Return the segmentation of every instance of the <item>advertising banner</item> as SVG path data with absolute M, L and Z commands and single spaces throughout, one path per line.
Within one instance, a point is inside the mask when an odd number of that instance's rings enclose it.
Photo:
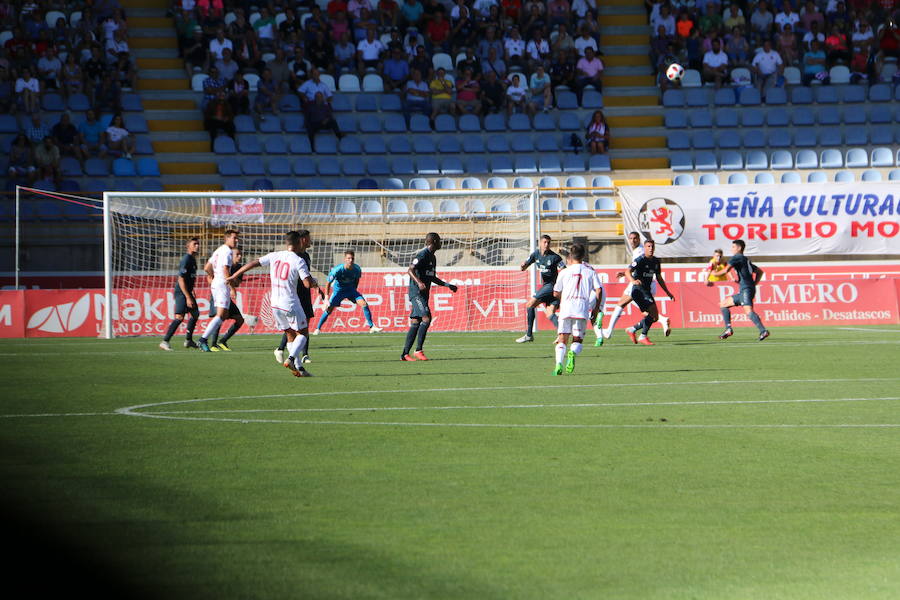
M 262 198 L 214 198 L 210 198 L 211 206 L 211 224 L 220 226 L 235 223 L 264 223 L 264 204 Z
M 764 280 L 758 288 L 755 309 L 768 326 L 899 324 L 900 277 L 824 278 L 795 277 L 781 280 Z M 0 337 L 100 336 L 106 300 L 101 289 L 78 290 L 46 290 L 0 291 Z M 484 289 L 494 285 L 486 278 L 476 284 L 478 272 L 455 273 L 450 280 L 461 284 L 456 295 L 441 287 L 432 288 L 431 303 L 435 331 L 517 331 L 525 328 L 525 306 L 528 296 L 527 283 Z M 720 300 L 739 291 L 736 282 L 721 282 L 709 287 L 697 278 L 665 278 L 676 299 L 673 303 L 658 290 L 656 299 L 662 313 L 671 317 L 673 327 L 721 327 Z M 173 316 L 174 300 L 171 287 L 162 287 L 166 278 L 160 278 L 161 286 L 142 290 L 114 289 L 112 313 L 116 336 L 162 336 Z M 410 307 L 403 273 L 380 273 L 365 280 L 360 290 L 372 308 L 376 324 L 388 331 L 405 331 Z M 254 327 L 245 326 L 242 332 L 276 333 L 268 307 L 268 292 L 262 281 L 247 280 L 237 293 L 237 304 L 245 315 L 257 317 Z M 329 332 L 365 332 L 367 328 L 360 308 L 346 300 L 330 317 L 325 328 Z M 606 281 L 606 314 L 612 311 L 626 284 L 617 281 L 609 269 L 600 271 Z M 618 323 L 619 328 L 630 326 L 641 318 L 632 302 Z M 202 322 L 208 319 L 209 303 L 208 290 L 199 289 L 197 296 Z M 734 326 L 749 325 L 741 309 L 732 311 Z M 539 310 L 539 329 L 546 330 L 552 327 Z M 316 298 L 316 317 L 320 316 L 325 305 Z
M 621 188 L 625 231 L 638 231 L 657 242 L 656 254 L 661 257 L 686 257 L 709 256 L 714 248 L 721 248 L 730 255 L 729 243 L 734 239 L 742 239 L 747 243 L 746 253 L 750 256 L 772 255 L 793 256 L 900 254 L 900 187 L 894 183 L 857 182 L 817 185 L 638 186 Z

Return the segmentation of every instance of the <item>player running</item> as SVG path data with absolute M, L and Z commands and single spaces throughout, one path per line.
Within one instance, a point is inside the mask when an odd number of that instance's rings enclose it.
M 586 251 L 582 244 L 573 244 L 566 260 L 567 267 L 561 271 L 553 287 L 553 294 L 560 302 L 558 333 L 556 341 L 555 356 L 556 362 L 553 374 L 560 375 L 563 371 L 563 363 L 565 359 L 565 372 L 574 373 L 576 356 L 581 352 L 584 335 L 587 327 L 587 323 L 593 321 L 601 305 L 602 286 L 598 275 L 591 266 L 583 263 Z M 567 353 L 566 348 L 571 335 L 572 343 Z
M 314 315 L 314 310 L 311 295 L 311 290 L 305 287 L 302 281 L 298 280 L 297 291 L 300 302 L 308 322 Z M 311 236 L 309 230 L 302 229 L 297 232 L 301 235 L 300 241 L 300 245 L 302 249 L 299 255 L 306 263 L 309 271 L 312 271 L 311 259 L 308 250 L 311 245 Z M 287 335 L 283 333 L 279 346 L 275 349 L 274 354 L 276 360 L 279 364 L 283 364 L 284 360 L 284 352 L 288 343 Z M 310 338 L 306 335 L 301 353 L 301 363 L 306 364 L 311 362 L 309 351 Z M 315 289 L 319 296 L 325 298 L 321 289 L 317 287 Z
M 624 290 L 619 302 L 611 315 L 609 326 L 602 333 L 603 337 L 610 339 L 614 331 L 615 326 L 624 309 L 633 299 L 631 295 L 632 287 L 630 283 Z M 633 231 L 628 234 L 628 246 L 632 255 L 632 262 L 644 254 L 644 246 L 641 241 L 641 237 L 638 232 Z M 662 314 L 659 318 L 665 336 L 669 336 L 671 332 L 670 319 Z M 626 272 L 619 272 L 617 277 L 624 277 Z M 652 291 L 655 295 L 655 282 Z
M 408 270 L 410 279 L 409 284 L 408 295 L 411 305 L 411 311 L 409 319 L 409 327 L 401 357 L 401 361 L 429 360 L 423 352 L 423 344 L 432 319 L 429 303 L 430 287 L 432 283 L 449 288 L 454 294 L 458 289 L 456 285 L 444 282 L 436 276 L 436 263 L 435 252 L 441 248 L 442 242 L 438 233 L 431 232 L 426 235 L 425 242 L 425 247 L 416 254 Z M 412 357 L 409 353 L 414 343 L 416 343 L 416 351 Z
M 236 291 L 242 282 L 242 276 L 230 282 L 231 286 L 230 293 L 231 303 L 226 316 L 222 323 L 228 320 L 234 320 L 233 324 L 221 339 L 217 338 L 222 325 L 211 333 L 207 344 L 212 352 L 225 351 L 230 353 L 231 350 L 227 343 L 230 338 L 237 332 L 244 323 L 244 319 L 236 300 Z M 236 246 L 232 251 L 233 263 L 229 270 L 229 274 L 235 273 L 243 266 L 242 259 L 242 250 L 241 246 Z M 210 303 L 210 317 L 214 317 L 217 311 L 212 301 Z
M 308 323 L 297 293 L 298 281 L 307 289 L 318 287 L 316 281 L 311 277 L 305 260 L 300 257 L 301 250 L 301 234 L 295 230 L 285 234 L 286 250 L 272 252 L 243 266 L 228 278 L 228 282 L 236 280 L 245 272 L 260 265 L 270 267 L 270 304 L 273 318 L 277 328 L 283 331 L 288 337 L 289 356 L 282 364 L 297 377 L 311 376 L 300 363 L 300 355 L 304 341 L 308 334 Z
M 631 298 L 643 313 L 644 318 L 632 327 L 625 329 L 633 344 L 654 345 L 647 336 L 652 323 L 660 319 L 653 293 L 653 283 L 655 278 L 671 300 L 675 300 L 674 296 L 668 289 L 662 277 L 661 264 L 660 260 L 654 256 L 656 243 L 652 240 L 646 240 L 643 245 L 644 253 L 633 261 L 625 274 L 631 286 Z M 640 337 L 636 339 L 635 332 L 640 329 L 641 331 Z
M 328 274 L 325 294 L 330 296 L 329 304 L 322 314 L 312 335 L 318 335 L 321 329 L 333 310 L 341 304 L 344 299 L 351 300 L 361 307 L 370 333 L 377 333 L 383 330 L 374 324 L 370 308 L 362 294 L 357 290 L 362 274 L 362 270 L 355 262 L 355 251 L 349 250 L 344 253 L 344 262 L 334 266 Z
M 239 243 L 239 232 L 229 228 L 224 234 L 224 242 L 213 254 L 204 267 L 211 289 L 216 316 L 210 320 L 199 342 L 200 351 L 211 352 L 207 339 L 216 331 L 227 317 L 232 302 L 231 297 L 232 286 L 227 283 L 233 263 L 233 256 L 232 251 Z
M 515 340 L 519 343 L 532 342 L 534 324 L 536 317 L 536 307 L 541 304 L 545 304 L 545 313 L 555 327 L 559 326 L 555 312 L 560 302 L 554 295 L 553 290 L 559 271 L 565 267 L 563 259 L 560 255 L 550 249 L 551 236 L 547 235 L 542 235 L 539 241 L 539 246 L 520 267 L 522 271 L 526 270 L 531 264 L 535 264 L 537 269 L 540 273 L 542 285 L 528 301 L 526 305 L 527 317 L 527 324 L 525 335 Z
M 724 340 L 733 335 L 730 308 L 741 305 L 748 317 L 759 330 L 759 341 L 765 340 L 770 334 L 761 321 L 758 315 L 753 309 L 753 301 L 755 297 L 756 287 L 764 275 L 764 271 L 751 262 L 744 254 L 745 242 L 739 238 L 732 241 L 732 249 L 733 255 L 726 266 L 715 271 L 715 275 L 726 275 L 732 271 L 736 273 L 739 281 L 739 293 L 727 298 L 720 302 L 720 308 L 725 324 L 725 330 L 718 338 Z
M 200 243 L 198 238 L 193 237 L 186 244 L 186 253 L 180 261 L 178 274 L 173 293 L 175 316 L 159 346 L 162 350 L 171 351 L 170 340 L 184 320 L 185 316 L 189 314 L 191 318 L 187 322 L 184 345 L 185 348 L 197 348 L 197 344 L 191 339 L 199 316 L 199 309 L 193 292 L 195 283 L 197 267 L 196 257 L 199 252 Z

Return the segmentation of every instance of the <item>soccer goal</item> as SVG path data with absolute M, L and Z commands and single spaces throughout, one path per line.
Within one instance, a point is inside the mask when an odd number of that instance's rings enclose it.
M 345 250 L 353 250 L 364 274 L 359 287 L 371 308 L 377 325 L 388 331 L 402 331 L 408 326 L 407 270 L 415 253 L 423 247 L 427 232 L 440 233 L 444 246 L 437 253 L 439 277 L 460 287 L 456 295 L 442 287 L 432 288 L 433 329 L 448 331 L 510 331 L 522 328 L 525 302 L 535 287 L 532 272 L 520 272 L 519 265 L 527 258 L 540 231 L 537 213 L 537 190 L 529 189 L 483 190 L 276 192 L 150 193 L 108 192 L 104 194 L 104 261 L 106 306 L 105 337 L 161 334 L 173 313 L 173 288 L 186 241 L 196 236 L 201 244 L 195 293 L 203 319 L 208 316 L 210 293 L 202 267 L 221 242 L 226 229 L 238 229 L 244 263 L 283 246 L 282 235 L 291 230 L 310 229 L 313 244 L 310 250 L 313 276 L 325 287 L 327 271 L 343 261 Z M 268 275 L 263 268 L 248 273 L 237 291 L 237 301 L 253 333 L 275 333 L 268 306 Z M 330 316 L 326 332 L 366 332 L 360 311 L 347 300 Z M 316 300 L 317 315 L 325 303 Z

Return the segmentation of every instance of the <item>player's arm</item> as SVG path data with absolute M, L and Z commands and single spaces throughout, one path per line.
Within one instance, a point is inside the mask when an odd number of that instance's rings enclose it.
M 211 285 L 214 279 L 215 275 L 214 271 L 214 267 L 210 259 L 204 266 L 204 270 L 207 276 L 209 285 Z
M 195 304 L 195 300 L 194 296 L 192 292 L 188 291 L 185 278 L 183 275 L 179 275 L 178 280 L 178 284 L 186 300 L 186 304 L 188 308 L 193 308 Z
M 526 270 L 529 266 L 535 262 L 535 257 L 533 252 L 532 254 L 530 254 L 527 260 L 520 265 L 520 270 L 522 271 Z
M 764 271 L 760 268 L 754 264 L 753 266 L 754 278 L 754 285 L 756 285 L 762 280 L 764 275 Z
M 637 262 L 631 264 L 629 268 L 626 268 L 626 270 L 617 274 L 618 277 L 624 276 L 629 284 L 640 286 L 640 282 L 632 276 L 632 269 L 637 266 Z
M 235 288 L 234 282 L 246 272 L 260 265 L 261 264 L 259 259 L 255 259 L 244 265 L 233 274 L 226 278 L 226 281 Z
M 445 282 L 436 276 L 432 277 L 432 282 L 439 286 L 448 287 L 454 294 L 458 288 L 456 285 Z
M 425 283 L 417 276 L 414 263 L 408 269 L 408 273 L 410 277 L 416 284 L 420 290 L 424 290 L 426 287 Z
M 661 268 L 656 274 L 656 279 L 660 286 L 666 293 L 670 299 L 670 300 L 674 301 L 675 299 L 674 295 L 668 289 L 662 275 Z

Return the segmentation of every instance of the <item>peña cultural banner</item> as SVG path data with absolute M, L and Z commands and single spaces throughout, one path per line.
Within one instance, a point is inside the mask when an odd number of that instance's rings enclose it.
M 638 231 L 657 244 L 656 255 L 662 257 L 694 257 L 710 255 L 715 248 L 722 248 L 730 255 L 729 241 L 742 238 L 747 244 L 746 252 L 749 256 L 772 255 L 790 256 L 857 255 L 900 255 L 900 187 L 895 183 L 856 182 L 827 184 L 692 186 L 621 187 L 625 231 Z

